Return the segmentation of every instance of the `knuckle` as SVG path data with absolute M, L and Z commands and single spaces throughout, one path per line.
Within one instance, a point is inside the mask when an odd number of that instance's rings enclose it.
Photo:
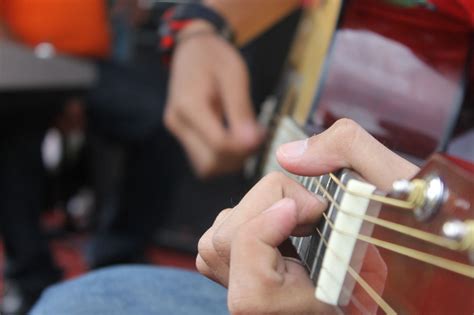
M 361 131 L 364 129 L 353 120 L 346 118 L 342 118 L 335 122 L 331 128 L 335 139 L 340 139 L 340 141 L 337 141 L 339 151 L 344 152 L 351 152 L 353 145 L 355 141 L 358 137 Z
M 215 226 L 216 225 L 221 223 L 229 214 L 234 209 L 230 208 L 226 208 L 226 209 L 221 210 L 214 221 Z
M 209 266 L 203 258 L 199 255 L 196 256 L 195 264 L 197 271 L 201 274 L 210 279 L 216 279 L 215 276 L 214 269 Z
M 333 128 L 338 131 L 345 134 L 349 134 L 353 132 L 357 132 L 357 130 L 361 128 L 356 122 L 351 119 L 347 118 L 343 118 L 338 120 L 333 124 Z
M 226 258 L 229 256 L 230 248 L 230 239 L 227 233 L 219 229 L 214 235 L 212 239 L 213 246 L 215 250 L 215 251 L 219 257 Z
M 197 271 L 206 276 L 211 276 L 210 271 L 210 269 L 202 258 L 198 255 L 196 258 L 195 264 Z
M 217 257 L 217 255 L 214 249 L 212 242 L 212 238 L 211 234 L 208 230 L 200 239 L 198 243 L 198 252 L 202 259 L 207 263 L 214 261 Z
M 287 178 L 283 173 L 275 171 L 273 171 L 265 176 L 260 182 L 262 184 L 271 185 L 275 185 L 282 184 L 286 182 Z

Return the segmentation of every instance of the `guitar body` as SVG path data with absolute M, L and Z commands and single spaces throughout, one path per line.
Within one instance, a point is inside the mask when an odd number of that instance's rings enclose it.
M 353 0 L 349 1 L 331 0 L 307 9 L 290 58 L 286 75 L 287 81 L 284 87 L 287 113 L 295 118 L 297 122 L 311 132 L 317 132 L 327 128 L 338 119 L 344 117 L 353 119 L 390 148 L 415 159 L 423 160 L 446 145 L 462 105 L 465 92 L 465 78 L 468 74 L 469 52 L 473 45 L 472 34 L 469 27 L 438 12 L 422 8 L 411 8 L 399 7 L 380 0 Z
M 387 303 L 396 306 L 397 313 L 404 314 L 472 314 L 474 310 L 474 257 L 466 251 L 450 250 L 391 231 L 376 226 L 371 237 L 423 252 L 471 267 L 470 277 L 446 270 L 418 260 L 384 249 L 378 248 L 379 254 L 387 266 L 387 275 L 383 296 Z M 416 177 L 421 178 L 433 173 L 438 175 L 449 189 L 444 205 L 439 210 L 431 219 L 421 222 L 414 218 L 413 213 L 392 207 L 382 206 L 378 217 L 393 222 L 441 236 L 444 223 L 453 220 L 474 220 L 474 172 L 467 171 L 443 156 L 436 154 Z
M 469 27 L 427 8 L 414 8 L 400 7 L 378 0 L 327 0 L 306 8 L 289 60 L 285 75 L 276 97 L 280 109 L 272 143 L 268 148 L 263 174 L 275 168 L 273 153 L 280 143 L 293 140 L 322 131 L 341 118 L 352 118 L 387 146 L 415 162 L 421 162 L 446 145 L 462 104 L 465 91 L 465 78 L 469 64 L 469 52 L 473 43 Z M 370 202 L 365 215 L 370 217 L 397 224 L 397 228 L 389 228 L 367 221 L 363 221 L 349 261 L 350 272 L 345 273 L 337 302 L 329 303 L 345 314 L 474 314 L 474 256 L 471 249 L 454 249 L 444 244 L 443 227 L 452 220 L 466 222 L 474 219 L 474 172 L 445 157 L 437 154 L 416 177 L 438 176 L 446 188 L 442 205 L 428 218 L 420 219 L 410 210 Z M 316 264 L 321 268 L 314 278 L 309 266 L 310 275 L 319 289 L 325 258 Z M 330 239 L 324 241 L 324 233 L 317 238 L 326 244 L 327 252 L 340 250 L 330 248 Z M 306 240 L 293 240 L 295 248 L 311 241 Z M 315 183 L 311 180 L 299 180 L 308 188 Z M 409 232 L 399 232 L 398 226 L 410 228 Z M 303 262 L 311 250 L 304 250 Z M 325 284 L 325 291 L 334 289 Z M 424 232 L 423 237 L 417 237 L 419 231 Z

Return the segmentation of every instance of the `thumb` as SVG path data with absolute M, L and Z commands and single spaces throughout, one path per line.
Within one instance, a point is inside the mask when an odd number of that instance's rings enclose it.
M 284 168 L 295 174 L 309 176 L 316 176 L 334 171 L 341 168 L 352 168 L 366 179 L 382 189 L 389 189 L 392 182 L 400 178 L 411 178 L 418 171 L 417 167 L 386 148 L 366 131 L 356 123 L 348 119 L 341 119 L 335 123 L 328 129 L 322 133 L 307 139 L 286 144 L 280 147 L 277 152 L 277 159 Z
M 283 265 L 280 254 L 276 248 L 288 238 L 297 225 L 297 214 L 296 203 L 293 199 L 285 198 L 277 202 L 272 206 L 240 227 L 232 243 L 231 254 L 231 267 L 233 274 L 242 277 L 247 277 L 256 273 L 259 274 L 259 271 L 273 269 L 278 272 L 282 271 L 279 265 Z M 252 257 L 252 262 L 247 258 Z

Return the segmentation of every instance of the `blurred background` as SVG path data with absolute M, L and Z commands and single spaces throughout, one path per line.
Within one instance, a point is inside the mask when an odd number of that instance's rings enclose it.
M 160 15 L 171 5 L 149 0 L 0 0 L 0 232 L 4 241 L 0 251 L 0 266 L 4 271 L 1 285 L 4 297 L 2 307 L 19 303 L 32 304 L 46 286 L 63 279 L 79 275 L 87 270 L 118 263 L 150 263 L 194 269 L 194 255 L 198 239 L 221 209 L 235 205 L 253 181 L 239 173 L 203 182 L 195 178 L 179 145 L 165 129 L 162 120 L 167 91 L 168 69 L 162 65 L 157 46 L 157 31 Z M 345 15 L 334 43 L 335 52 L 326 65 L 326 83 L 314 101 L 316 107 L 307 123 L 314 130 L 324 129 L 340 117 L 352 117 L 386 143 L 394 144 L 419 164 L 433 151 L 446 151 L 468 160 L 474 161 L 474 99 L 473 88 L 474 66 L 472 62 L 473 36 L 469 23 L 450 17 L 433 28 L 387 17 L 370 20 L 370 12 L 359 8 L 377 9 L 377 1 L 348 1 Z M 253 102 L 258 107 L 270 95 L 281 95 L 284 84 L 278 84 L 281 73 L 288 74 L 291 63 L 285 61 L 302 13 L 297 11 L 241 50 L 250 70 Z M 395 137 L 385 137 L 371 115 L 378 110 L 369 106 L 363 111 L 353 111 L 355 104 L 377 104 L 382 102 L 396 113 L 415 107 L 422 112 L 400 118 L 387 109 L 384 130 L 394 131 Z M 407 144 L 414 134 L 419 136 L 416 122 L 423 121 L 426 117 L 431 132 L 421 135 L 419 145 Z M 390 1 L 397 18 L 412 10 L 409 1 Z M 431 17 L 434 7 L 424 7 L 422 15 Z M 441 122 L 423 111 L 434 113 L 443 113 Z M 401 23 L 399 28 L 388 28 L 383 22 Z M 391 68 L 412 70 L 388 72 Z M 356 34 L 349 29 L 365 30 Z M 422 79 L 433 73 L 433 79 Z M 403 119 L 402 127 L 394 125 Z
M 0 284 L 3 294 L 1 309 L 5 314 L 16 314 L 15 309 L 31 306 L 45 287 L 60 280 L 79 275 L 87 270 L 120 263 L 150 263 L 194 269 L 194 256 L 198 239 L 221 209 L 234 205 L 248 188 L 251 181 L 240 174 L 225 176 L 204 183 L 195 178 L 179 145 L 165 129 L 162 120 L 167 88 L 168 68 L 162 65 L 158 47 L 157 30 L 161 14 L 172 5 L 146 0 L 0 0 L 0 228 L 3 244 L 0 248 L 0 267 L 4 270 Z M 241 50 L 252 73 L 252 97 L 255 104 L 261 103 L 277 82 L 300 13 L 296 13 Z M 271 56 L 265 53 L 271 47 Z

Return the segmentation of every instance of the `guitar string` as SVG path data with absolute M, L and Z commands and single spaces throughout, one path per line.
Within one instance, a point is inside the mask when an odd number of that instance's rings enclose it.
M 352 294 L 352 290 L 349 289 L 344 286 L 343 283 L 339 282 L 337 283 L 341 285 L 341 293 L 339 299 L 340 299 L 342 295 L 343 295 L 349 298 L 349 299 L 353 304 L 359 311 L 362 314 L 369 314 L 369 312 L 359 300 Z M 328 275 L 329 276 L 330 276 L 333 282 L 337 281 L 334 276 L 330 271 L 323 267 L 321 269 L 326 271 Z M 326 295 L 328 295 L 328 291 L 321 286 L 316 287 Z
M 334 231 L 357 239 L 365 242 L 388 250 L 414 259 L 461 275 L 474 279 L 474 266 L 471 266 L 461 263 L 423 252 L 410 248 L 374 238 L 359 234 L 353 234 L 337 228 L 324 212 L 323 216 L 332 229 Z
M 386 249 L 429 264 L 469 277 L 469 278 L 474 279 L 474 266 L 471 266 L 451 260 L 429 254 L 403 246 L 366 236 L 360 234 L 354 235 L 338 229 L 336 229 L 332 221 L 328 219 L 327 215 L 323 211 L 323 216 L 332 229 L 344 234 L 351 236 L 363 241 Z M 322 185 L 320 185 L 319 181 L 316 177 L 314 181 L 318 182 L 320 187 L 323 191 L 324 195 L 332 204 L 337 210 L 346 213 L 347 211 L 342 210 L 340 206 L 336 201 Z
M 341 182 L 333 173 L 327 173 L 337 185 L 341 187 L 344 191 L 353 195 L 365 198 L 371 200 L 376 201 L 380 203 L 397 207 L 406 210 L 413 210 L 416 206 L 413 200 L 403 200 L 372 194 L 365 194 L 350 190 L 343 184 Z
M 418 260 L 423 262 L 428 263 L 447 270 L 466 276 L 470 278 L 474 278 L 474 267 L 454 261 L 415 250 L 410 248 L 395 244 L 373 238 L 358 234 L 359 235 L 350 235 L 361 240 L 386 249 Z M 328 191 L 321 183 L 317 178 L 312 178 L 317 182 L 319 187 L 323 192 L 323 196 L 327 198 L 334 206 L 337 210 L 349 215 L 352 214 L 342 209 L 339 204 L 338 204 Z M 322 213 L 328 224 L 334 229 L 332 221 L 328 220 L 326 214 Z M 417 238 L 420 235 L 414 235 L 406 234 L 406 231 L 397 231 L 400 233 Z M 342 233 L 345 231 L 338 231 Z M 370 217 L 374 219 L 378 218 Z M 345 234 L 349 234 L 346 231 Z
M 343 213 L 369 222 L 411 237 L 419 239 L 429 243 L 452 250 L 460 250 L 462 246 L 461 247 L 461 242 L 454 240 L 448 239 L 444 237 L 428 232 L 393 222 L 368 215 L 358 215 L 345 210 L 341 210 Z M 330 176 L 333 181 L 343 190 L 348 193 L 359 197 L 366 198 L 363 194 L 359 194 L 349 190 L 331 173 Z M 327 196 L 331 196 L 326 190 L 325 193 Z
M 385 313 L 390 315 L 397 314 L 395 310 L 371 287 L 349 264 L 347 268 L 349 274 L 364 290 L 372 299 Z M 331 248 L 330 248 L 328 243 L 326 239 L 318 228 L 316 230 L 324 244 L 326 245 L 326 249 L 330 250 L 333 255 L 339 260 L 342 261 L 342 258 Z
M 363 220 L 410 237 L 418 239 L 444 248 L 457 251 L 462 249 L 462 243 L 455 240 L 451 240 L 441 236 L 428 232 L 393 222 L 368 215 L 359 215 L 343 210 L 339 210 L 342 212 L 353 217 L 358 218 Z M 324 192 L 324 193 L 331 202 L 334 202 L 334 200 L 330 193 L 323 187 L 317 177 L 312 177 L 318 184 Z M 350 191 L 343 188 L 346 186 L 341 186 L 340 180 L 335 183 L 342 189 L 349 194 L 354 194 Z M 361 196 L 358 193 L 358 196 L 365 198 L 365 196 Z M 334 180 L 333 176 L 335 175 L 329 177 Z M 310 190 L 309 191 L 316 193 Z

